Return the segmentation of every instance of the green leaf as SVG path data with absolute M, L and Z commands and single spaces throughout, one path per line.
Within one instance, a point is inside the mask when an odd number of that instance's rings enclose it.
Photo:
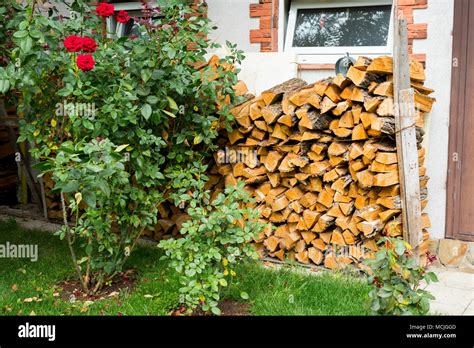
M 94 192 L 89 190 L 84 190 L 82 193 L 83 199 L 87 204 L 90 207 L 95 207 L 96 205 L 96 196 Z
M 62 189 L 63 192 L 66 193 L 70 193 L 75 192 L 78 190 L 79 186 L 79 182 L 75 180 L 71 180 L 73 181 L 69 181 Z
M 191 277 L 195 275 L 196 273 L 197 272 L 193 269 L 189 269 L 185 271 L 186 276 Z
M 2 79 L 1 81 L 0 79 L 0 93 L 5 94 L 10 88 L 10 81 L 6 79 Z
M 202 140 L 201 136 L 197 135 L 199 136 L 195 136 L 193 142 L 194 145 L 196 145 L 202 142 Z
M 90 130 L 94 130 L 94 125 L 91 121 L 87 119 L 83 119 L 82 123 L 85 128 Z
M 118 146 L 114 151 L 118 153 L 122 151 L 124 149 L 130 145 L 128 144 L 125 144 Z
M 151 104 L 155 104 L 157 103 L 159 99 L 155 96 L 151 95 L 152 96 L 148 96 L 146 100 L 147 102 Z
M 426 272 L 426 276 L 430 279 L 431 282 L 438 282 L 439 280 L 437 276 L 434 272 L 429 272 L 427 274 Z
M 98 186 L 103 193 L 108 197 L 110 197 L 110 190 L 109 186 L 106 181 L 100 180 L 97 183 Z
M 139 54 L 139 55 L 144 53 L 146 51 L 146 47 L 144 46 L 135 46 L 135 53 Z
M 399 255 L 403 255 L 406 249 L 405 245 L 404 245 L 403 241 L 399 240 L 397 240 L 397 242 L 395 244 L 395 252 Z
M 23 38 L 27 36 L 28 36 L 28 31 L 24 30 L 19 30 L 21 31 L 16 31 L 13 35 L 14 37 L 19 38 Z
M 163 112 L 167 115 L 173 118 L 176 118 L 176 115 L 166 110 L 160 110 Z
M 146 103 L 147 104 L 144 104 L 141 110 L 141 112 L 144 118 L 147 120 L 149 119 L 152 113 L 152 109 L 151 105 Z
M 28 53 L 31 49 L 33 45 L 33 41 L 31 37 L 29 36 L 27 36 L 20 41 L 20 46 L 21 50 L 25 53 Z
M 170 108 L 174 110 L 178 110 L 179 109 L 177 104 L 171 97 L 167 96 L 167 97 L 169 104 Z
M 168 51 L 168 56 L 171 60 L 172 59 L 176 56 L 176 51 L 174 49 L 170 48 Z
M 146 83 L 151 77 L 152 75 L 151 71 L 147 69 L 143 69 L 142 71 L 141 69 L 141 76 L 142 80 Z
M 79 265 L 87 261 L 88 259 L 88 257 L 85 257 L 81 258 L 81 259 L 77 261 L 78 266 Z
M 152 77 L 153 80 L 157 80 L 162 78 L 164 75 L 166 73 L 162 70 L 154 70 L 151 77 Z
M 217 307 L 212 307 L 211 310 L 212 313 L 216 315 L 221 315 L 221 310 Z
M 43 35 L 40 31 L 36 30 L 34 30 L 30 32 L 30 36 L 36 39 L 39 39 L 43 37 Z
M 241 292 L 240 295 L 242 299 L 248 300 L 249 298 L 249 296 L 247 292 Z

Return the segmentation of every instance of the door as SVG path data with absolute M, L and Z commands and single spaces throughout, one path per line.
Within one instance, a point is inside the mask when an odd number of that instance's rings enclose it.
M 448 167 L 447 228 L 447 237 L 468 241 L 474 241 L 474 1 L 466 0 L 455 0 L 453 40 L 453 57 L 450 124 L 449 137 L 449 152 L 451 156 Z

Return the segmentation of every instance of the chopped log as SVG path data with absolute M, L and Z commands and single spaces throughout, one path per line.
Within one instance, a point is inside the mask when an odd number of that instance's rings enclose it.
M 332 232 L 331 240 L 331 244 L 342 245 L 346 245 L 345 241 L 341 232 L 336 229 Z
M 381 96 L 389 97 L 393 97 L 393 83 L 390 81 L 385 81 L 387 82 L 383 82 L 377 85 L 378 86 L 374 89 L 373 94 Z
M 393 172 L 379 174 L 375 175 L 373 181 L 373 185 L 383 187 L 391 186 L 399 183 L 398 172 L 399 171 L 391 171 Z
M 357 127 L 356 125 L 352 131 L 352 140 L 356 141 L 357 140 L 363 140 L 368 138 L 367 134 L 364 128 L 363 124 L 358 124 Z
M 297 106 L 301 106 L 307 103 L 309 98 L 314 95 L 314 90 L 313 86 L 309 85 L 304 87 L 300 89 L 289 97 L 289 101 Z
M 347 128 L 353 128 L 354 126 L 354 119 L 351 111 L 346 111 L 341 117 L 339 120 L 338 126 L 340 127 Z
M 393 98 L 389 97 L 387 98 L 385 98 L 379 105 L 377 109 L 377 114 L 380 116 L 394 116 L 394 103 Z
M 393 58 L 388 56 L 379 57 L 374 59 L 367 69 L 368 72 L 384 74 L 393 74 Z M 423 65 L 415 60 L 410 60 L 410 78 L 417 82 L 423 82 L 425 79 L 425 75 Z
M 272 104 L 267 106 L 262 109 L 262 114 L 264 118 L 268 125 L 272 124 L 272 123 L 276 122 L 277 119 L 283 112 L 281 104 L 277 103 L 279 104 Z
M 283 155 L 276 151 L 270 151 L 265 160 L 263 163 L 268 172 L 274 172 L 278 167 L 282 158 L 283 158 Z
M 379 152 L 376 154 L 375 161 L 376 161 L 380 163 L 388 165 L 397 163 L 397 155 L 396 153 L 384 152 Z
M 338 105 L 326 96 L 323 100 L 322 100 L 321 105 L 321 113 L 324 114 L 330 111 Z
M 374 185 L 374 175 L 369 170 L 365 170 L 357 173 L 356 176 L 358 183 L 362 188 L 365 188 L 370 187 Z
M 357 87 L 364 88 L 364 89 L 369 87 L 370 83 L 374 81 L 377 82 L 381 82 L 381 78 L 376 74 L 370 73 L 368 69 L 367 70 L 367 71 L 360 70 L 356 68 L 353 66 L 351 66 L 348 71 L 346 77 L 352 81 Z
M 299 126 L 302 127 L 313 130 L 322 130 L 327 129 L 331 120 L 331 117 L 325 114 L 321 114 L 316 110 L 309 111 L 300 113 L 301 117 L 299 122 Z
M 264 101 L 267 106 L 276 102 L 282 98 L 283 94 L 300 88 L 307 85 L 305 81 L 297 78 L 293 78 L 264 92 L 261 94 Z
M 335 103 L 337 103 L 343 99 L 340 96 L 341 90 L 336 85 L 332 84 L 329 86 L 328 86 L 324 93 L 324 95 L 328 97 L 330 99 Z
M 314 247 L 312 247 L 308 249 L 308 258 L 312 260 L 311 261 L 317 265 L 320 265 L 322 262 L 324 258 L 324 256 L 322 252 L 318 249 Z
M 354 68 L 356 68 L 359 70 L 366 71 L 368 66 L 369 66 L 372 61 L 372 59 L 364 56 L 359 56 L 355 63 L 353 64 Z

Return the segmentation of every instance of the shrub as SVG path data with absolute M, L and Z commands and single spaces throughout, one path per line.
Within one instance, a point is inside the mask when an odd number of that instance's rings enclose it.
M 426 270 L 427 266 L 436 258 L 432 255 L 427 255 L 425 265 L 418 264 L 414 257 L 410 245 L 401 238 L 384 237 L 379 240 L 380 249 L 377 252 L 374 259 L 368 259 L 364 261 L 366 265 L 370 267 L 370 273 L 369 282 L 372 286 L 369 296 L 370 300 L 370 308 L 373 314 L 390 315 L 426 315 L 429 311 L 429 301 L 434 299 L 433 295 L 423 288 L 421 288 L 423 280 L 427 284 L 438 281 L 435 274 Z
M 89 143 L 73 143 L 68 141 L 61 144 L 54 159 L 47 162 L 43 171 L 51 171 L 56 185 L 54 190 L 60 192 L 64 204 L 64 194 L 72 194 L 69 200 L 69 210 L 74 217 L 75 224 L 69 226 L 66 219 L 63 228 L 56 233 L 62 239 L 66 238 L 69 245 L 78 276 L 85 290 L 95 292 L 111 281 L 116 274 L 122 270 L 123 265 L 135 246 L 142 232 L 157 221 L 157 202 L 160 202 L 160 191 L 145 192 L 129 184 L 130 176 L 126 169 L 126 160 L 121 153 L 127 145 L 117 147 L 108 140 L 93 140 Z M 79 245 L 84 254 L 76 255 L 72 247 L 75 244 Z
M 24 2 L 9 24 L 14 23 L 13 46 L 8 52 L 8 64 L 0 73 L 3 89 L 0 93 L 12 92 L 20 96 L 19 112 L 23 113 L 19 141 L 35 144 L 30 153 L 41 162 L 39 169 L 54 172 L 55 188 L 64 198 L 64 213 L 76 215 L 76 227 L 63 229 L 60 236 L 71 237 L 71 243 L 79 243 L 86 258 L 78 258 L 76 270 L 85 273 L 80 276 L 86 291 L 96 291 L 122 267 L 125 253 L 133 250 L 135 237 L 146 228 L 152 229 L 156 219 L 156 206 L 164 200 L 164 189 L 172 191 L 176 169 L 183 168 L 193 161 L 204 161 L 215 147 L 214 143 L 219 127 L 232 119 L 228 108 L 237 100 L 232 87 L 237 81 L 237 70 L 231 68 L 243 57 L 236 47 L 229 44 L 229 55 L 221 59 L 219 67 L 208 67 L 199 72 L 194 66 L 204 61 L 208 49 L 218 47 L 206 38 L 210 30 L 210 22 L 202 13 L 205 5 L 184 5 L 176 1 L 166 7 L 154 8 L 143 1 L 143 18 L 137 20 L 137 37 L 118 37 L 106 32 L 106 16 L 111 15 L 110 5 L 93 12 L 85 0 L 76 0 L 67 5 L 72 14 L 66 19 L 53 9 L 41 11 L 41 2 L 30 0 Z M 128 15 L 122 12 L 119 20 L 127 22 Z M 220 106 L 215 102 L 224 99 L 229 102 Z M 82 205 L 77 202 L 82 196 Z
M 258 222 L 258 214 L 255 209 L 242 207 L 251 201 L 250 196 L 243 188 L 243 182 L 239 182 L 237 186 L 228 187 L 211 200 L 211 193 L 203 189 L 203 180 L 193 180 L 196 189 L 191 193 L 182 193 L 173 195 L 176 201 L 185 202 L 189 207 L 187 211 L 190 219 L 183 223 L 181 230 L 182 238 L 161 241 L 158 246 L 166 251 L 164 258 L 171 260 L 171 264 L 181 276 L 180 300 L 187 306 L 190 312 L 198 306 L 204 310 L 219 315 L 220 311 L 218 307 L 221 289 L 229 285 L 232 278 L 236 275 L 234 267 L 237 263 L 248 258 L 257 258 L 258 256 L 253 246 L 249 243 L 263 227 L 262 223 Z

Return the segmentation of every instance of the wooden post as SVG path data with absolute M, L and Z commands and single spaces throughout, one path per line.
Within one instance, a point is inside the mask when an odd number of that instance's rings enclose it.
M 422 243 L 420 189 L 418 156 L 416 136 L 415 115 L 414 92 L 410 84 L 410 65 L 408 51 L 408 37 L 407 22 L 405 18 L 398 18 L 398 9 L 395 14 L 394 61 L 394 93 L 397 154 L 399 163 L 400 191 L 402 208 L 403 236 L 405 240 L 409 242 L 414 250 Z

